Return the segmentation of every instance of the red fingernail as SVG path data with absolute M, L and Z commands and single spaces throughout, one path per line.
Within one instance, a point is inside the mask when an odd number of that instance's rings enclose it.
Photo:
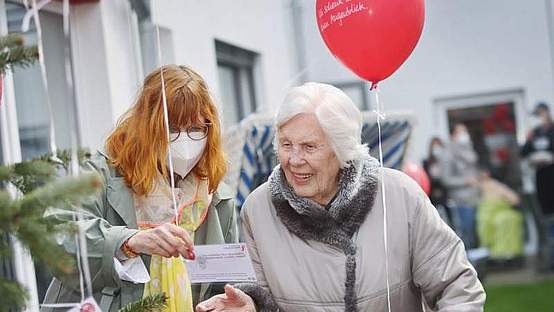
M 195 253 L 193 251 L 189 251 L 188 256 L 190 260 L 195 260 Z

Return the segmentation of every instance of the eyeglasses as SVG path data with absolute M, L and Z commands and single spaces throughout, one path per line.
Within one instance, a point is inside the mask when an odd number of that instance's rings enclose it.
M 171 142 L 174 142 L 179 139 L 181 133 L 186 132 L 187 135 L 191 140 L 198 141 L 202 140 L 207 137 L 210 128 L 212 124 L 210 123 L 207 123 L 199 125 L 194 125 L 187 128 L 183 131 L 184 130 L 171 130 L 171 133 L 177 134 L 177 136 L 172 139 Z

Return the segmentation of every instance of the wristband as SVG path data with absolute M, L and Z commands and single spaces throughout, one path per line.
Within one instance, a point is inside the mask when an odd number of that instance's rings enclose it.
M 121 250 L 126 257 L 130 258 L 134 258 L 140 255 L 137 253 L 128 245 L 129 239 L 127 239 L 123 244 L 121 247 Z

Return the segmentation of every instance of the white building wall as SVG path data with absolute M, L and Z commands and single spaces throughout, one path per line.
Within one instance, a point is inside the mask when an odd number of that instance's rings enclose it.
M 524 91 L 524 111 L 530 111 L 537 101 L 544 100 L 552 103 L 554 99 L 551 48 L 547 23 L 546 1 L 486 0 L 427 0 L 426 5 L 426 20 L 423 35 L 415 51 L 405 64 L 391 77 L 380 84 L 381 97 L 387 110 L 410 110 L 414 112 L 418 123 L 414 133 L 410 150 L 410 158 L 421 159 L 426 152 L 429 139 L 432 135 L 446 136 L 446 127 L 437 128 L 437 121 L 433 119 L 435 109 L 434 101 L 439 98 L 518 90 Z M 343 67 L 328 51 L 321 40 L 315 21 L 315 1 L 303 1 L 304 17 L 304 30 L 306 34 L 306 50 L 309 54 L 307 58 L 318 62 L 308 70 L 308 79 L 333 82 L 351 81 L 357 78 Z
M 75 96 L 77 104 L 77 116 L 79 128 L 81 145 L 93 149 L 101 148 L 103 144 L 103 139 L 113 126 L 114 112 L 111 93 L 114 87 L 110 83 L 108 72 L 107 49 L 103 31 L 102 12 L 100 5 L 94 3 L 75 6 L 71 8 L 71 32 Z
M 137 53 L 130 20 L 131 16 L 131 10 L 127 1 L 102 1 L 95 3 L 76 5 L 71 7 L 72 27 L 72 49 L 76 94 L 78 105 L 79 121 L 82 145 L 92 149 L 101 148 L 106 137 L 110 132 L 118 119 L 132 104 L 138 87 L 137 74 Z
M 120 115 L 124 113 L 133 102 L 134 97 L 137 90 L 135 52 L 130 21 L 131 10 L 128 1 L 100 1 L 102 17 L 102 28 L 104 39 L 108 76 L 110 88 L 111 101 L 113 113 L 112 118 L 113 122 L 117 121 Z
M 295 68 L 294 49 L 291 26 L 292 10 L 289 0 L 256 1 L 246 0 L 223 1 L 218 0 L 186 1 L 172 0 L 171 1 L 155 2 L 154 22 L 171 29 L 173 33 L 175 52 L 175 61 L 179 63 L 188 64 L 202 74 L 221 105 L 225 105 L 225 99 L 219 98 L 219 88 L 214 39 L 216 39 L 260 54 L 259 75 L 261 79 L 256 82 L 258 90 L 258 110 L 263 111 L 272 111 L 280 102 L 289 86 L 295 84 Z
M 260 54 L 255 83 L 258 111 L 271 111 L 280 103 L 286 90 L 296 83 L 295 50 L 292 37 L 292 11 L 290 0 L 266 1 L 239 0 L 235 1 L 204 0 L 200 1 L 152 1 L 152 21 L 164 28 L 164 35 L 171 33 L 169 48 L 174 51 L 161 50 L 164 56 L 174 55 L 174 62 L 189 65 L 200 73 L 206 80 L 220 107 L 224 110 L 225 100 L 219 97 L 219 86 L 215 48 L 216 39 Z M 137 53 L 133 36 L 129 6 L 127 1 L 101 1 L 97 3 L 73 6 L 74 61 L 83 146 L 94 148 L 101 147 L 106 136 L 113 127 L 117 119 L 132 105 L 137 89 Z

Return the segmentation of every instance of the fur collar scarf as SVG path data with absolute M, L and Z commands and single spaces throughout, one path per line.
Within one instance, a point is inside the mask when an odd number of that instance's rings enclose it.
M 356 296 L 354 292 L 356 259 L 355 260 L 356 249 L 351 239 L 365 220 L 373 205 L 378 184 L 377 171 L 379 167 L 377 160 L 369 155 L 367 158 L 350 162 L 348 167 L 342 169 L 339 173 L 338 190 L 334 199 L 325 207 L 309 199 L 297 196 L 286 180 L 284 173 L 279 166 L 275 168 L 269 179 L 271 198 L 276 210 L 277 215 L 288 230 L 295 235 L 305 241 L 314 240 L 342 250 L 346 256 L 345 311 L 356 311 Z

